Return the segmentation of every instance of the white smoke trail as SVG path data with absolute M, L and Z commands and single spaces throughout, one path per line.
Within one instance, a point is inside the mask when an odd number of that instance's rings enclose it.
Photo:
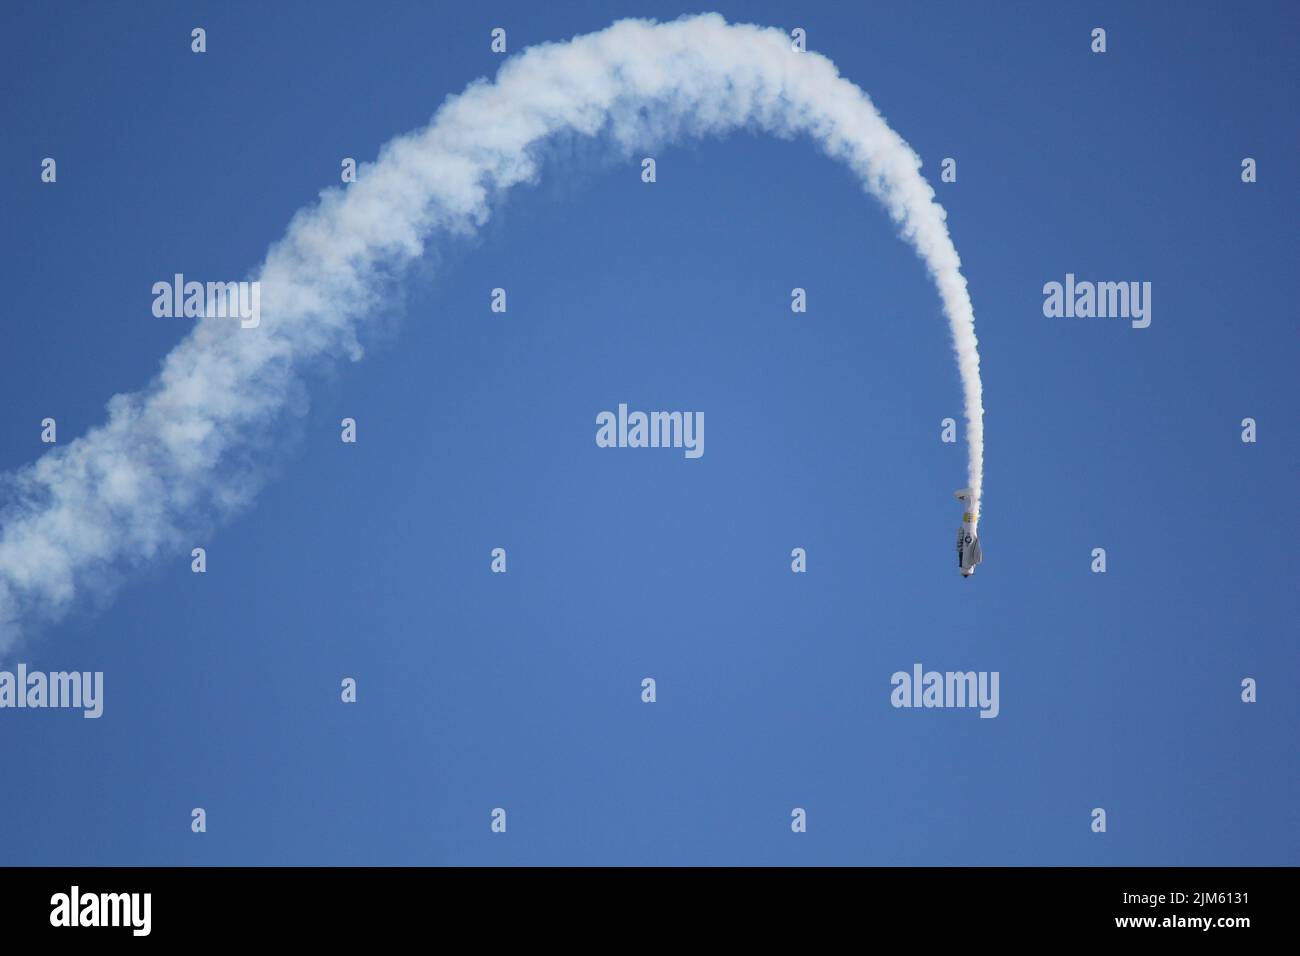
M 259 461 L 268 427 L 298 400 L 305 371 L 339 354 L 359 358 L 358 327 L 380 302 L 385 279 L 421 254 L 429 235 L 464 234 L 483 224 L 498 193 L 536 176 L 541 143 L 558 132 L 608 136 L 625 151 L 679 135 L 720 135 L 748 126 L 784 136 L 807 134 L 829 155 L 848 164 L 886 208 L 933 276 L 949 321 L 964 392 L 969 448 L 969 485 L 978 493 L 982 483 L 982 398 L 972 307 L 941 205 L 919 171 L 920 159 L 877 113 L 868 97 L 819 54 L 794 52 L 784 32 L 747 25 L 731 25 L 712 13 L 664 24 L 629 19 L 566 43 L 537 46 L 506 62 L 494 82 L 478 81 L 444 103 L 426 128 L 391 141 L 350 187 L 325 191 L 318 206 L 298 212 L 261 267 L 262 323 L 256 330 L 221 321 L 204 321 L 164 359 L 159 375 L 144 390 L 111 398 L 106 423 L 0 481 L 6 506 L 0 516 L 0 650 L 12 645 L 26 621 L 57 615 L 109 576 L 183 546 L 187 550 L 194 529 L 244 507 L 266 474 Z

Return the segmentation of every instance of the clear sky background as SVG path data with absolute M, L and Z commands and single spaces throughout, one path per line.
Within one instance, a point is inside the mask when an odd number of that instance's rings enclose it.
M 811 144 L 744 135 L 656 150 L 658 183 L 594 144 L 557 147 L 538 185 L 517 189 L 477 240 L 442 245 L 407 277 L 365 359 L 315 379 L 303 416 L 286 421 L 274 480 L 244 516 L 203 536 L 210 570 L 192 575 L 188 547 L 133 576 L 108 607 L 81 606 L 0 663 L 106 672 L 105 714 L 0 710 L 0 864 L 1300 864 L 1295 560 L 1297 452 L 1297 16 L 1294 4 L 720 4 L 728 19 L 807 29 L 809 47 L 832 58 L 922 156 L 965 264 L 981 343 L 988 418 L 982 567 L 962 582 L 952 553 L 967 446 L 940 442 L 940 420 L 961 417 L 959 383 L 935 289 L 880 207 Z M 488 32 L 504 26 L 512 50 L 601 28 L 622 15 L 671 17 L 704 9 L 663 3 L 6 4 L 0 16 L 0 289 L 0 471 L 37 459 L 41 418 L 55 416 L 64 443 L 102 421 L 109 396 L 143 386 L 193 320 L 153 318 L 150 285 L 177 272 L 208 280 L 245 278 L 298 209 L 337 182 L 341 157 L 371 160 L 386 139 L 424 124 L 444 98 L 499 67 Z M 618 406 L 705 411 L 706 454 L 596 448 L 595 414 Z M 928 669 L 1000 671 L 1002 714 L 891 708 L 890 675 L 920 662 Z M 1042 285 L 1065 277 L 1152 282 L 1152 323 L 1044 318 Z M 492 287 L 508 288 L 508 314 L 489 313 Z M 491 548 L 508 549 L 508 574 L 489 573 Z M 341 417 L 357 418 L 359 443 L 339 442 Z M 207 28 L 209 52 L 190 53 L 189 29 Z M 358 679 L 359 703 L 339 702 L 342 677 Z M 44 156 L 58 159 L 58 184 L 38 181 Z M 958 159 L 958 182 L 937 182 L 944 156 Z M 790 573 L 791 548 L 807 548 L 808 574 Z M 789 311 L 792 287 L 808 289 L 808 314 Z M 1108 29 L 1108 53 L 1089 52 L 1092 27 Z M 507 808 L 508 833 L 489 832 L 491 808 Z M 208 833 L 190 833 L 190 808 L 207 809 Z M 1242 678 L 1258 680 L 1259 703 L 1240 702 Z M 1090 832 L 1091 808 L 1107 809 L 1108 833 Z M 791 833 L 791 808 L 807 809 L 808 833 Z M 1090 573 L 1094 547 L 1107 549 L 1108 573 Z M 1245 416 L 1258 420 L 1258 443 L 1239 440 Z M 1258 183 L 1240 182 L 1245 156 L 1258 160 Z M 640 702 L 645 676 L 658 680 L 658 702 Z

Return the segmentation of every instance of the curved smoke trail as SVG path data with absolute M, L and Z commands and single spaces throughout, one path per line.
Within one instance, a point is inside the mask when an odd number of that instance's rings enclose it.
M 978 493 L 982 483 L 982 398 L 973 310 L 941 205 L 920 173 L 920 159 L 878 114 L 867 96 L 820 54 L 793 52 L 789 38 L 779 30 L 727 23 L 712 13 L 663 24 L 629 19 L 571 41 L 534 47 L 504 63 L 494 82 L 478 81 L 444 103 L 426 128 L 390 141 L 350 186 L 325 191 L 318 205 L 299 212 L 261 265 L 262 321 L 258 329 L 240 329 L 238 323 L 202 321 L 164 360 L 159 375 L 141 391 L 111 398 L 106 423 L 0 481 L 6 506 L 0 516 L 0 650 L 11 645 L 27 619 L 55 616 L 111 574 L 184 546 L 196 527 L 245 506 L 266 474 L 258 453 L 269 426 L 296 401 L 308 368 L 339 355 L 360 356 L 356 330 L 380 302 L 382 286 L 394 270 L 420 256 L 426 236 L 469 233 L 486 222 L 492 200 L 512 185 L 536 178 L 539 144 L 554 134 L 608 135 L 625 151 L 677 135 L 721 135 L 749 125 L 783 136 L 807 134 L 829 155 L 848 164 L 887 210 L 934 277 L 950 326 L 964 391 L 969 449 L 969 485 Z

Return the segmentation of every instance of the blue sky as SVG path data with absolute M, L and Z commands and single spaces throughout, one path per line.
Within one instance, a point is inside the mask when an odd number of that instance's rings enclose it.
M 1289 287 L 1296 257 L 1295 9 L 1286 5 L 850 5 L 719 4 L 728 19 L 807 29 L 809 47 L 830 57 L 922 156 L 964 262 L 981 342 L 986 406 L 985 564 L 963 583 L 951 554 L 966 447 L 939 442 L 940 419 L 960 416 L 960 389 L 937 296 L 918 259 L 848 172 L 809 145 L 747 135 L 657 149 L 658 183 L 595 146 L 556 148 L 539 184 L 516 189 L 476 240 L 443 244 L 406 278 L 365 359 L 316 377 L 303 416 L 283 422 L 275 477 L 245 515 L 204 535 L 209 573 L 191 574 L 188 547 L 131 577 L 107 606 L 82 606 L 32 639 L 4 666 L 105 671 L 105 714 L 0 710 L 0 864 L 1298 864 L 1295 572 L 1288 555 L 1297 456 L 1294 298 Z M 102 421 L 109 396 L 143 386 L 192 323 L 152 317 L 150 285 L 174 273 L 242 278 L 351 155 L 369 161 L 387 139 L 424 124 L 444 98 L 499 67 L 487 34 L 505 26 L 512 50 L 601 28 L 622 15 L 674 17 L 698 8 L 604 2 L 555 5 L 384 4 L 382 17 L 349 4 L 7 5 L 0 21 L 6 148 L 0 152 L 0 280 L 8 307 L 0 353 L 0 471 L 37 459 L 41 418 L 55 416 L 63 443 Z M 597 449 L 594 416 L 618 405 L 706 412 L 706 454 Z M 914 665 L 1001 673 L 1001 714 L 891 708 L 890 675 Z M 1152 282 L 1153 324 L 1044 318 L 1042 285 L 1065 277 Z M 509 288 L 509 313 L 487 311 L 494 286 Z M 357 445 L 337 440 L 342 416 L 358 420 Z M 489 573 L 491 548 L 508 549 L 509 573 Z M 341 677 L 358 679 L 359 702 L 339 702 Z M 188 51 L 194 25 L 208 29 L 208 54 Z M 944 156 L 958 159 L 958 182 L 937 183 Z M 1108 29 L 1108 53 L 1089 53 L 1092 27 Z M 58 183 L 39 182 L 42 157 L 58 158 Z M 793 286 L 809 290 L 808 314 L 789 311 Z M 489 832 L 491 808 L 507 808 L 508 833 Z M 190 808 L 207 809 L 208 833 L 190 833 Z M 1242 677 L 1259 681 L 1259 703 L 1240 702 Z M 794 546 L 808 549 L 809 573 L 790 573 Z M 1091 808 L 1107 809 L 1108 833 L 1089 832 Z M 808 833 L 791 833 L 791 808 L 807 809 Z M 1107 549 L 1107 574 L 1090 573 L 1092 548 Z M 1240 182 L 1245 156 L 1258 160 L 1259 182 Z M 1258 442 L 1240 442 L 1245 416 L 1258 421 Z M 640 702 L 645 676 L 657 679 L 658 702 Z

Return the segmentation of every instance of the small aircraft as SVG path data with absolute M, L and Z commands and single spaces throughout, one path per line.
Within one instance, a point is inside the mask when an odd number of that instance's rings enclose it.
M 970 489 L 962 489 L 955 492 L 956 499 L 965 503 L 965 509 L 961 525 L 958 530 L 956 546 L 959 568 L 962 577 L 967 578 L 974 574 L 975 566 L 982 561 L 982 553 L 977 533 L 977 528 L 979 516 L 977 499 Z

